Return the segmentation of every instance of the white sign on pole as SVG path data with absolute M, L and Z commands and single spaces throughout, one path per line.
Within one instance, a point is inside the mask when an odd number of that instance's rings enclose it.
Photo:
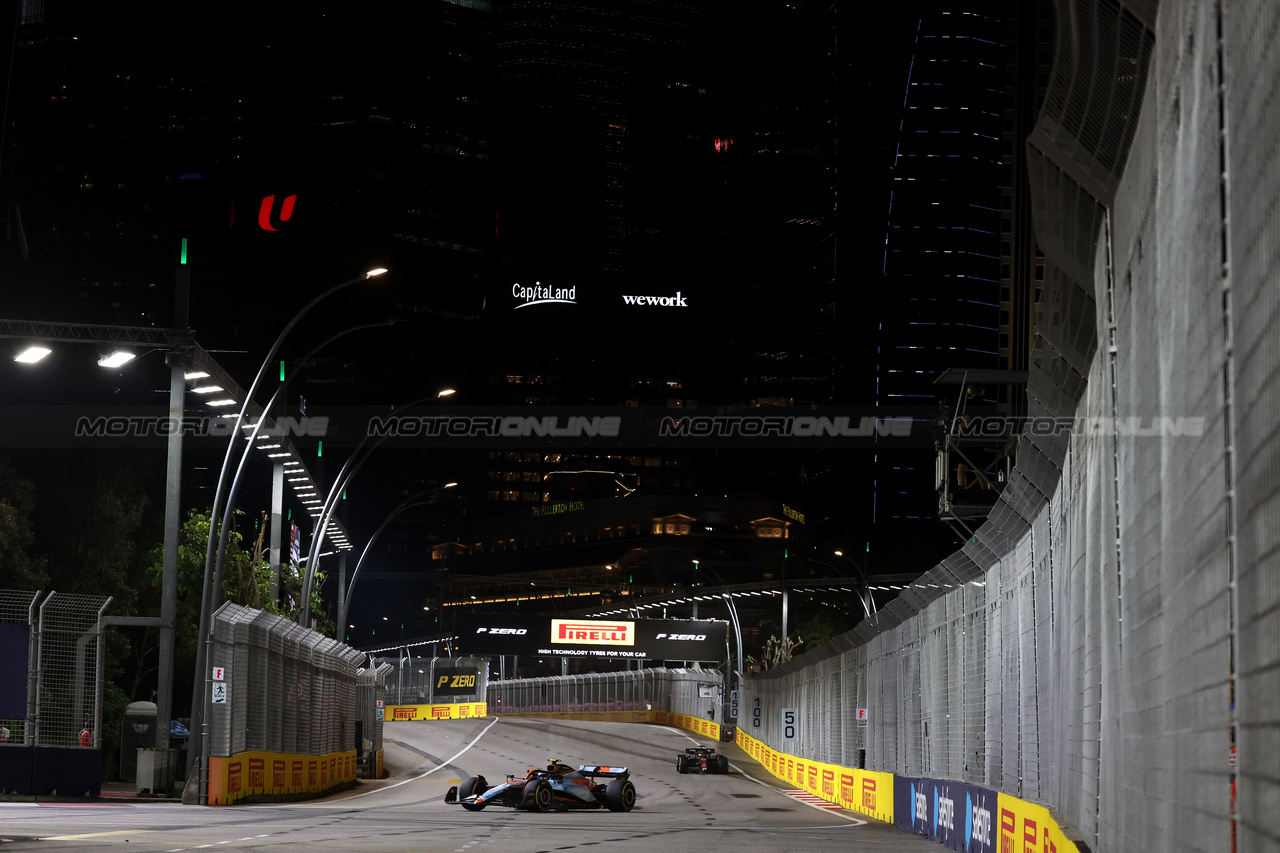
M 868 710 L 865 708 L 857 708 L 857 714 L 856 719 L 860 722 L 866 722 L 868 719 Z
M 212 688 L 212 704 L 223 704 L 227 703 L 227 684 L 223 681 L 213 683 Z
M 225 680 L 225 671 L 223 667 L 212 667 L 212 680 L 216 682 Z
M 799 716 L 797 708 L 784 708 L 782 711 L 782 732 L 784 740 L 794 740 L 799 738 Z

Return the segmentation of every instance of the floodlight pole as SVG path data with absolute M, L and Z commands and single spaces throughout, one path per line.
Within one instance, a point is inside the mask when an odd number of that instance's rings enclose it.
M 172 427 L 167 438 L 166 474 L 157 685 L 157 727 L 155 747 L 164 761 L 168 761 L 173 710 L 173 681 L 178 561 L 181 520 L 181 484 L 183 441 L 182 419 L 184 414 L 186 365 L 190 356 L 190 332 L 171 335 L 172 348 L 164 356 L 170 371 L 170 385 L 168 422 Z M 186 242 L 184 238 L 182 262 L 175 269 L 174 311 L 173 324 L 176 329 L 188 330 L 189 317 L 190 269 L 185 262 Z

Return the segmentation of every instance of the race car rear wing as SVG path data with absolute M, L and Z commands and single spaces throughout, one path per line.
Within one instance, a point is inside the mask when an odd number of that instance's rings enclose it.
M 595 777 L 616 778 L 626 778 L 629 774 L 629 769 L 626 767 L 618 767 L 587 765 L 581 765 L 578 772 Z

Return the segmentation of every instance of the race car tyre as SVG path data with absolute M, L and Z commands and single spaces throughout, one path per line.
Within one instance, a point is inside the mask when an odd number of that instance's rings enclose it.
M 678 755 L 676 759 L 676 765 L 677 773 L 682 774 L 687 773 L 687 757 L 683 755 Z
M 605 792 L 605 804 L 608 809 L 615 812 L 622 811 L 627 812 L 631 811 L 635 804 L 637 796 L 635 786 L 627 779 L 614 779 L 607 786 Z
M 729 764 L 727 756 L 723 755 L 718 755 L 716 758 L 716 763 L 719 773 L 726 774 L 729 772 Z
M 458 787 L 458 797 L 459 801 L 467 797 L 484 793 L 489 788 L 483 776 L 478 777 L 465 777 Z M 478 811 L 485 809 L 485 804 L 460 803 L 465 810 Z
M 554 793 L 550 784 L 546 779 L 528 782 L 524 788 L 526 808 L 530 811 L 537 812 L 548 812 L 551 808 L 554 798 Z

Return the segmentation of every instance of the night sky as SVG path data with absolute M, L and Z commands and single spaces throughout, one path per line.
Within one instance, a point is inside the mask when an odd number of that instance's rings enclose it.
M 679 376 L 705 405 L 737 402 L 743 363 L 754 352 L 806 353 L 819 339 L 821 309 L 836 290 L 863 320 L 874 315 L 877 296 L 864 284 L 879 275 L 888 183 L 919 4 L 843 4 L 835 58 L 827 3 L 773 2 L 454 3 L 172 5 L 142 13 L 112 4 L 50 3 L 42 21 L 14 28 L 20 3 L 0 5 L 0 43 L 18 45 L 9 68 L 0 185 L 8 240 L 0 266 L 0 318 L 146 326 L 173 324 L 172 286 L 182 238 L 188 238 L 192 288 L 189 323 L 201 343 L 246 387 L 274 336 L 311 295 L 376 265 L 392 274 L 335 297 L 307 318 L 280 353 L 288 361 L 343 326 L 396 317 L 393 331 L 355 334 L 297 381 L 310 406 L 389 405 L 457 386 L 459 404 L 495 404 L 494 375 L 551 368 L 573 374 Z M 135 404 L 164 402 L 163 353 L 152 353 L 107 378 L 91 361 L 59 352 L 40 372 L 0 366 L 4 403 Z M 369 471 L 363 510 L 353 510 L 352 530 L 370 529 L 411 487 L 466 476 L 466 461 L 437 453 L 383 460 Z M 764 449 L 742 464 L 706 464 L 703 488 L 746 488 L 795 502 L 802 459 Z M 92 466 L 55 449 L 12 448 L 8 460 L 50 496 Z M 578 313 L 514 311 L 512 283 L 536 281 L 577 289 Z M 877 544 L 902 549 L 898 570 L 925 570 L 952 546 L 941 521 L 921 541 Z M 857 374 L 858 341 L 838 338 L 788 368 Z M 659 318 L 624 310 L 619 294 L 676 294 L 689 299 L 690 311 Z M 184 508 L 211 497 L 216 453 L 194 451 L 184 484 Z M 156 460 L 120 454 L 151 496 L 149 523 L 159 502 Z M 61 515 L 44 506 L 32 550 L 49 552 Z M 855 498 L 830 527 L 871 536 Z M 619 403 L 591 379 L 565 391 L 570 400 Z M 852 383 L 812 402 L 867 403 Z M 265 501 L 263 472 L 245 490 L 250 507 Z M 828 282 L 832 237 L 840 239 L 838 274 Z M 341 460 L 330 454 L 314 467 L 332 472 Z

